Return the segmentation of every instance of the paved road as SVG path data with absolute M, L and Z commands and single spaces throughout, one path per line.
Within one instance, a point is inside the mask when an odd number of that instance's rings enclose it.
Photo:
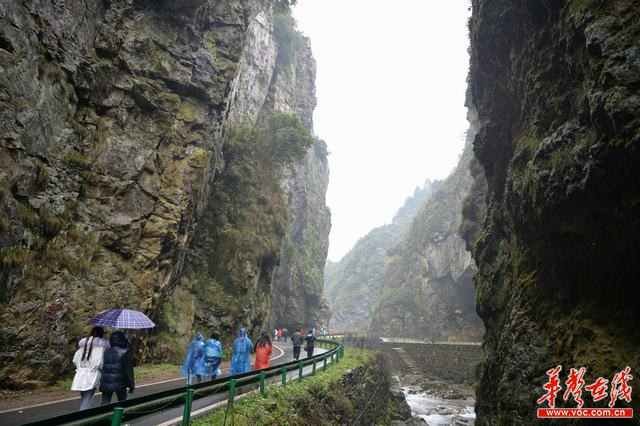
M 69 413 L 78 410 L 79 406 L 79 397 L 40 404 L 20 409 L 16 409 L 0 412 L 0 425 L 4 426 L 17 425 L 33 422 Z M 162 382 L 145 385 L 137 386 L 134 394 L 129 395 L 138 397 L 176 388 L 182 387 L 186 385 L 186 379 L 181 378 Z M 292 348 L 290 343 L 274 342 L 274 352 L 272 365 L 276 365 L 292 361 Z M 210 398 L 204 398 L 194 402 L 193 410 L 197 410 L 203 406 L 212 403 Z M 101 396 L 98 392 L 93 400 L 94 408 L 100 404 Z M 229 375 L 228 370 L 224 369 L 221 377 L 225 377 Z M 316 353 L 324 352 L 325 350 L 317 348 Z M 182 414 L 181 407 L 178 414 Z M 159 423 L 147 423 L 155 425 Z

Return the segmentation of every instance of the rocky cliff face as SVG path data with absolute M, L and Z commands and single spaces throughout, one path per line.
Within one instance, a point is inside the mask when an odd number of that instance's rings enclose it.
M 211 232 L 206 225 L 220 170 L 224 169 L 223 144 L 226 132 L 236 123 L 255 121 L 278 103 L 267 107 L 269 94 L 275 90 L 277 44 L 273 36 L 273 17 L 270 5 L 255 1 L 195 1 L 165 2 L 91 2 L 77 6 L 57 1 L 35 5 L 9 1 L 0 5 L 0 56 L 3 62 L 0 77 L 0 165 L 0 290 L 2 327 L 0 331 L 0 382 L 5 386 L 21 385 L 67 369 L 75 340 L 86 332 L 88 319 L 102 310 L 125 305 L 144 311 L 160 324 L 151 348 L 161 349 L 163 332 L 181 336 L 175 343 L 187 342 L 195 326 L 225 326 L 246 325 L 257 329 L 269 316 L 271 281 L 259 292 L 249 285 L 244 291 L 246 310 L 231 316 L 204 305 L 192 294 L 187 271 L 202 275 L 198 260 L 207 260 L 208 253 L 197 251 L 201 240 L 193 237 Z M 314 103 L 311 73 L 301 74 L 296 82 L 311 89 L 284 98 L 309 126 Z M 286 181 L 323 196 L 325 181 L 292 174 Z M 313 148 L 300 168 L 318 167 L 326 174 L 326 160 Z M 262 283 L 277 265 L 277 250 L 256 281 Z M 308 46 L 295 56 L 297 62 L 311 64 Z M 283 217 L 295 216 L 297 204 L 287 203 Z M 136 339 L 137 348 L 145 348 L 146 334 Z M 162 358 L 173 353 L 157 350 L 149 355 Z M 315 235 L 326 240 L 327 224 Z
M 637 371 L 640 361 L 638 290 L 640 223 L 640 167 L 640 37 L 640 5 L 634 1 L 601 1 L 523 2 L 474 0 L 471 28 L 471 87 L 480 125 L 473 149 L 486 174 L 488 185 L 487 218 L 474 241 L 474 257 L 479 268 L 476 279 L 478 311 L 487 328 L 485 351 L 477 394 L 477 424 L 534 424 L 536 401 L 542 394 L 548 368 L 563 365 L 562 381 L 569 368 L 587 367 L 585 381 L 590 385 L 599 375 L 611 381 L 613 375 L 628 366 Z M 586 393 L 585 406 L 601 406 L 610 400 L 594 403 Z M 631 405 L 638 411 L 637 399 Z M 571 400 L 565 405 L 575 407 Z
M 330 219 L 324 198 L 329 178 L 326 145 L 317 139 L 301 161 L 277 176 L 255 174 L 256 170 L 246 165 L 250 160 L 223 148 L 223 157 L 230 174 L 223 170 L 214 185 L 187 255 L 186 270 L 164 311 L 160 332 L 151 345 L 155 357 L 179 359 L 184 348 L 195 330 L 220 330 L 230 343 L 238 328 L 245 327 L 255 335 L 277 324 L 291 326 L 314 325 L 323 317 L 324 307 L 321 287 L 323 270 L 318 267 L 326 260 Z M 312 114 L 315 104 L 315 61 L 312 56 L 309 40 L 295 30 L 292 18 L 286 13 L 274 17 L 269 13 L 259 13 L 251 23 L 231 103 L 229 125 L 253 124 L 267 120 L 271 111 L 291 112 L 300 116 L 303 126 L 313 131 Z M 288 37 L 277 37 L 284 31 Z
M 427 180 L 422 188 L 417 188 L 413 195 L 409 197 L 395 215 L 392 223 L 375 228 L 359 240 L 349 252 L 338 262 L 330 262 L 326 265 L 324 294 L 327 299 L 331 313 L 330 325 L 332 329 L 340 331 L 363 331 L 368 330 L 373 306 L 378 297 L 383 286 L 385 265 L 389 259 L 388 251 L 396 245 L 403 237 L 420 207 L 439 186 L 441 182 Z
M 291 215 L 282 246 L 280 263 L 275 274 L 275 289 L 269 323 L 273 327 L 287 327 L 292 330 L 298 327 L 317 327 L 328 319 L 328 310 L 323 295 L 323 271 L 327 256 L 330 225 L 330 213 L 324 201 L 329 177 L 326 142 L 317 139 L 313 147 L 308 151 L 305 160 L 287 173 L 282 183 Z M 272 109 L 298 112 L 304 125 L 312 129 L 312 112 L 316 105 L 315 90 L 316 65 L 312 55 L 309 40 L 296 32 L 287 33 L 291 25 L 285 15 L 275 21 L 275 34 L 280 44 L 285 46 L 278 55 L 278 62 L 266 105 Z
M 455 339 L 476 340 L 482 336 L 482 326 L 475 312 L 472 276 L 475 271 L 475 265 L 458 231 L 460 226 L 462 205 L 472 183 L 470 168 L 473 157 L 470 143 L 474 133 L 470 131 L 467 138 L 467 144 L 456 169 L 426 201 L 415 216 L 405 236 L 389 253 L 390 257 L 384 270 L 384 285 L 373 310 L 370 331 L 373 335 L 415 337 L 437 340 Z

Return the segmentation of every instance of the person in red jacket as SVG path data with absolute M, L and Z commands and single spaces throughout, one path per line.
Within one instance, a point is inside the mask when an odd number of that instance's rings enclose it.
M 272 345 L 269 334 L 263 332 L 260 339 L 257 341 L 255 349 L 256 356 L 255 361 L 255 370 L 266 368 L 270 366 L 271 357 L 272 349 Z

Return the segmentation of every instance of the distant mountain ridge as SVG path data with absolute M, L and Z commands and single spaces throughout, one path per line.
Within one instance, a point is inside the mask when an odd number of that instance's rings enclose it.
M 412 196 L 408 197 L 403 205 L 395 214 L 392 223 L 375 228 L 358 240 L 352 249 L 338 262 L 328 262 L 325 268 L 325 282 L 324 293 L 332 314 L 330 324 L 332 328 L 340 330 L 366 330 L 369 326 L 371 308 L 382 288 L 385 265 L 389 256 L 387 252 L 398 243 L 407 230 L 416 214 L 425 201 L 441 186 L 441 181 L 426 180 L 422 187 L 417 187 Z
M 436 340 L 479 340 L 483 333 L 483 326 L 475 310 L 473 276 L 477 268 L 460 234 L 463 204 L 473 182 L 471 171 L 475 161 L 472 150 L 473 131 L 469 130 L 466 146 L 455 169 L 430 197 L 424 201 L 401 239 L 389 252 L 382 279 L 383 285 L 373 306 L 369 308 L 372 312 L 369 332 L 376 335 L 426 338 Z

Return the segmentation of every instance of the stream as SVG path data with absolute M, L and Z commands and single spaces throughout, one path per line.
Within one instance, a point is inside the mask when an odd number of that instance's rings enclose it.
M 402 390 L 411 409 L 412 415 L 421 417 L 427 422 L 429 426 L 442 426 L 446 425 L 461 426 L 473 425 L 475 422 L 474 399 L 469 397 L 461 399 L 446 399 L 436 396 L 428 394 L 419 389 L 412 387 L 402 387 Z

